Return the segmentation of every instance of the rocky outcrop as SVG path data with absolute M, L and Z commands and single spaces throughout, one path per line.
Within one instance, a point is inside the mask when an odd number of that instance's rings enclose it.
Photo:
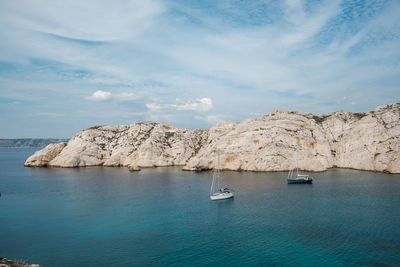
M 297 156 L 298 167 L 303 170 L 322 171 L 332 167 L 338 167 L 394 173 L 400 173 L 400 104 L 394 104 L 380 107 L 373 111 L 361 113 L 352 113 L 344 111 L 335 112 L 318 116 L 296 112 L 275 111 L 265 116 L 255 119 L 250 119 L 237 124 L 233 123 L 221 123 L 210 129 L 209 139 L 196 156 L 192 157 L 184 168 L 188 170 L 194 170 L 215 168 L 216 151 L 220 151 L 220 164 L 223 169 L 236 170 L 267 171 L 280 171 L 287 170 L 295 166 Z
M 9 260 L 5 258 L 1 257 L 0 258 L 0 267 L 41 267 L 37 264 L 30 264 L 20 261 Z
M 127 166 L 131 170 L 139 170 L 140 167 L 149 167 L 179 165 L 185 165 L 189 158 L 195 155 L 202 145 L 203 146 L 208 134 L 207 130 L 196 130 L 180 129 L 170 125 L 161 123 L 144 122 L 146 123 L 138 123 L 127 126 L 107 126 L 93 127 L 80 132 L 72 138 L 64 148 L 58 151 L 54 146 L 48 146 L 44 149 L 37 152 L 26 160 L 25 166 L 77 167 L 90 166 Z M 44 155 L 49 155 L 45 159 Z
M 218 124 L 208 130 L 196 130 L 180 129 L 164 123 L 159 124 L 150 122 L 133 124 L 128 126 L 110 126 L 94 127 L 80 132 L 70 140 L 66 146 L 59 144 L 61 150 L 49 146 L 27 159 L 24 166 L 40 166 L 71 167 L 100 165 L 107 166 L 126 166 L 133 170 L 138 170 L 143 167 L 182 165 L 184 170 L 198 170 L 213 169 L 216 165 L 217 154 L 220 154 L 220 168 L 230 170 L 267 171 L 283 171 L 295 167 L 296 157 L 300 169 L 312 171 L 323 171 L 332 167 L 339 167 L 395 173 L 400 173 L 400 104 L 393 104 L 380 107 L 373 111 L 358 113 L 341 111 L 320 115 L 305 113 L 282 111 L 275 111 L 259 118 L 249 119 L 239 123 L 226 122 Z
M 52 161 L 55 157 L 59 155 L 67 144 L 68 143 L 62 142 L 60 143 L 47 145 L 45 148 L 36 152 L 32 156 L 28 158 L 25 164 L 25 166 L 38 167 L 45 167 L 49 166 L 50 161 Z

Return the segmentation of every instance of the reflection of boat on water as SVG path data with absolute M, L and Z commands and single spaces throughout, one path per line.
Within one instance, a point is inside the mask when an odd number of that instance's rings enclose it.
M 219 159 L 219 155 L 218 153 L 217 166 L 214 170 L 212 182 L 210 190 L 210 199 L 213 200 L 219 200 L 231 198 L 235 195 L 233 190 L 228 188 L 220 187 L 220 182 L 221 176 L 220 178 Z
M 288 184 L 301 184 L 306 183 L 311 184 L 313 180 L 313 179 L 310 175 L 306 174 L 299 174 L 297 162 L 297 150 L 296 153 L 296 175 L 294 175 L 293 169 L 289 170 L 288 177 L 287 175 L 287 180 Z

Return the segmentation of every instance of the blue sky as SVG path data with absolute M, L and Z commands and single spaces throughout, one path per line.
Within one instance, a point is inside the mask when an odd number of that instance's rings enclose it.
M 0 0 L 0 138 L 45 137 L 71 137 L 79 130 L 96 125 L 113 125 L 147 121 L 166 122 L 185 128 L 207 128 L 222 120 L 237 121 L 266 114 L 276 109 L 318 113 L 324 113 L 343 109 L 356 112 L 374 109 L 379 105 L 400 102 L 400 0 L 372 1 L 293 1 L 244 1 L 234 0 L 128 1 L 124 0 L 106 1 Z

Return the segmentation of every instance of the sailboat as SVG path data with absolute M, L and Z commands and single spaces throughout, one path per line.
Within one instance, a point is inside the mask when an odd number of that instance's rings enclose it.
M 313 179 L 310 175 L 306 174 L 299 174 L 298 166 L 297 161 L 297 150 L 296 153 L 296 175 L 294 175 L 293 169 L 289 170 L 288 177 L 287 175 L 287 180 L 288 184 L 300 184 L 307 183 L 311 184 Z
M 212 182 L 210 190 L 210 199 L 213 200 L 220 200 L 224 199 L 233 198 L 234 196 L 234 192 L 233 190 L 228 188 L 220 187 L 220 179 L 221 179 L 220 175 L 219 158 L 219 153 L 218 155 L 217 166 L 214 170 Z

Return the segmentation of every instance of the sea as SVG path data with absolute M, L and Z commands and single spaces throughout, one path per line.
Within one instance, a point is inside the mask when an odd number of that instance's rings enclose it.
M 208 196 L 213 172 L 182 172 L 180 167 L 164 167 L 143 169 L 138 172 L 129 172 L 127 168 L 97 167 L 73 168 L 25 168 L 22 163 L 38 148 L 0 148 L 0 257 L 39 264 L 43 267 L 52 266 L 266 266 L 400 266 L 400 175 L 344 169 L 331 169 L 325 172 L 313 173 L 314 184 L 286 184 L 286 172 L 222 172 L 223 184 L 235 190 L 235 198 L 212 202 Z

